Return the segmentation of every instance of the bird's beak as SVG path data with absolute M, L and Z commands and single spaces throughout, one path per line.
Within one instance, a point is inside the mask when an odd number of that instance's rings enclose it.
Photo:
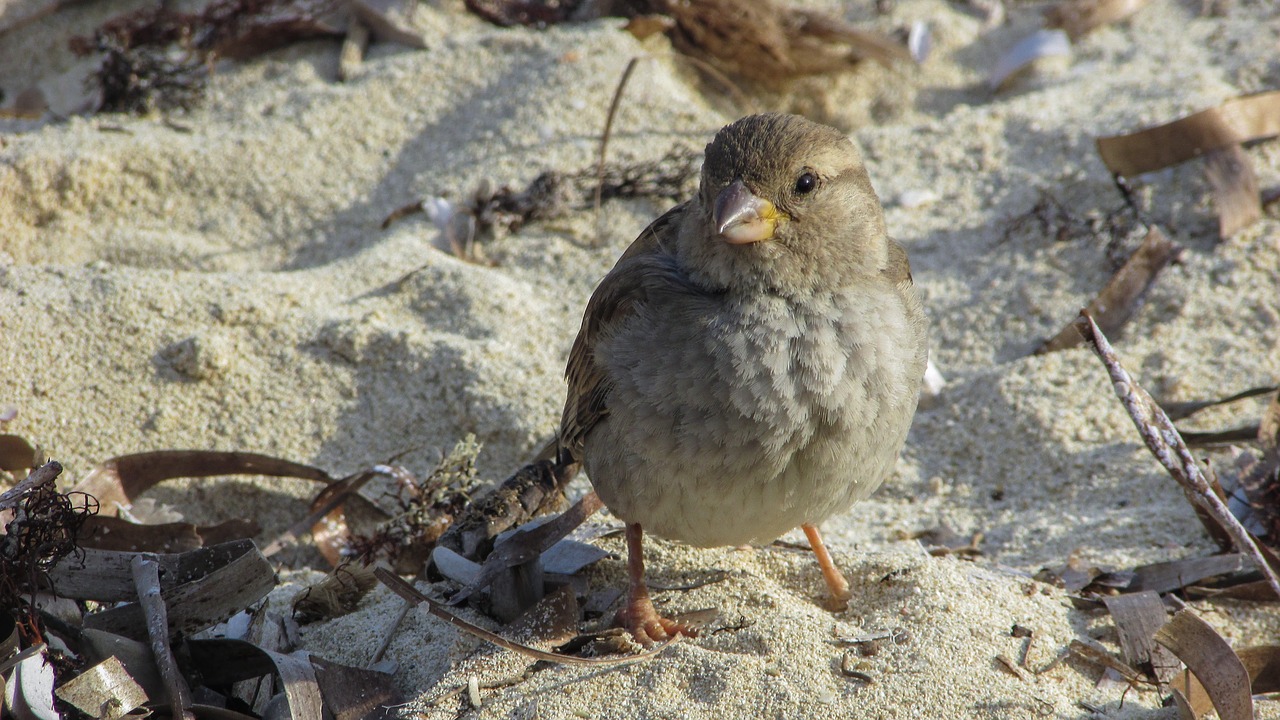
M 720 237 L 729 244 L 747 244 L 772 239 L 777 225 L 783 216 L 772 203 L 751 193 L 742 180 L 738 179 L 719 193 L 714 205 L 714 223 Z

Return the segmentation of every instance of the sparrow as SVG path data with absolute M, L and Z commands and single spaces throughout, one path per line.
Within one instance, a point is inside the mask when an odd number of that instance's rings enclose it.
M 799 526 L 805 531 L 833 598 L 847 604 L 850 587 L 824 547 L 817 525 L 873 492 L 892 471 L 911 424 L 927 359 L 927 323 L 904 249 L 887 235 L 881 206 L 855 145 L 841 132 L 794 115 L 772 113 L 747 116 L 721 129 L 706 148 L 698 195 L 653 221 L 627 249 L 591 295 L 567 364 L 568 393 L 558 438 L 559 463 L 581 463 L 603 503 L 626 524 L 629 588 L 616 622 L 644 646 L 695 630 L 658 614 L 644 583 L 643 532 L 701 547 L 766 543 Z

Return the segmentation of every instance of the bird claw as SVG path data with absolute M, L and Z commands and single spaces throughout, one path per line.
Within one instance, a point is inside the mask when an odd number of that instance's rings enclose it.
M 648 598 L 632 602 L 618 611 L 614 622 L 616 626 L 626 629 L 637 643 L 647 648 L 677 636 L 695 637 L 699 634 L 697 628 L 659 615 Z

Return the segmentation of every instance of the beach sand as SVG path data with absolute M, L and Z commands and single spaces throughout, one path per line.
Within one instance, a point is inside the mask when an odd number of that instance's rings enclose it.
M 610 98 L 629 58 L 644 55 L 616 119 L 610 159 L 655 160 L 674 146 L 700 151 L 716 129 L 744 111 L 669 56 L 663 38 L 637 42 L 613 19 L 539 30 L 495 28 L 448 2 L 419 4 L 413 21 L 428 37 L 425 51 L 376 42 L 356 78 L 337 82 L 337 41 L 308 41 L 245 63 L 219 63 L 206 104 L 187 114 L 73 117 L 64 122 L 0 121 L 0 403 L 19 409 L 5 431 L 24 435 L 66 466 L 69 481 L 113 455 L 175 447 L 265 452 L 344 473 L 392 459 L 421 474 L 467 432 L 482 440 L 481 474 L 500 481 L 555 432 L 564 395 L 563 365 L 587 296 L 624 247 L 669 203 L 634 199 L 501 233 L 483 248 L 493 267 L 467 263 L 441 250 L 440 231 L 421 214 L 380 229 L 383 217 L 418 198 L 466 198 L 482 180 L 521 187 L 542 171 L 592 167 Z M 649 662 L 615 669 L 544 668 L 525 676 L 526 659 L 486 646 L 415 610 L 387 653 L 413 710 L 428 718 L 1089 718 L 1082 700 L 1117 718 L 1173 718 L 1154 692 L 1095 685 L 1101 669 L 1075 660 L 1017 678 L 995 658 L 1020 659 L 1026 640 L 1010 636 L 1015 623 L 1036 632 L 1028 667 L 1046 668 L 1073 639 L 1096 638 L 1115 651 L 1110 618 L 1072 609 L 1065 592 L 1029 578 L 1038 568 L 1079 560 L 1116 569 L 1214 551 L 1180 490 L 1145 451 L 1098 361 L 1084 348 L 1032 357 L 1034 347 L 1070 321 L 1143 237 L 1094 149 L 1094 138 L 1158 123 L 1280 84 L 1276 5 L 1241 0 L 1223 16 L 1200 16 L 1200 2 L 1156 0 L 1131 19 L 1079 39 L 1071 56 L 992 93 L 986 76 L 1001 53 L 1040 25 L 1041 4 L 1011 3 L 1007 24 L 986 31 L 976 10 L 938 0 L 900 0 L 886 14 L 816 3 L 886 30 L 923 20 L 933 27 L 934 53 L 915 71 L 867 69 L 821 96 L 861 147 L 892 233 L 907 249 L 932 322 L 931 357 L 949 382 L 937 407 L 919 413 L 896 473 L 874 496 L 824 527 L 855 594 L 847 612 L 822 609 L 823 581 L 809 553 L 785 547 L 698 550 L 656 540 L 646 545 L 653 582 L 679 586 L 725 575 L 694 591 L 657 593 L 658 606 L 674 613 L 715 606 L 722 618 Z M 1199 162 L 1143 177 L 1137 194 L 1150 218 L 1187 251 L 1164 272 L 1115 344 L 1129 369 L 1159 398 L 1204 399 L 1276 382 L 1280 353 L 1280 223 L 1269 216 L 1224 243 Z M 168 483 L 148 493 L 198 522 L 253 515 L 270 539 L 302 514 L 315 488 L 300 481 L 235 478 Z M 105 2 L 72 8 L 0 39 L 0 85 L 10 100 L 29 83 L 75 70 L 64 39 L 139 3 Z M 340 663 L 367 664 L 400 602 L 379 587 L 353 615 L 304 628 L 305 648 Z M 1274 607 L 1220 600 L 1192 607 L 1236 645 L 1276 642 L 1280 618 Z M 985 535 L 977 560 L 929 556 L 907 533 L 942 526 Z M 1127 233 L 1058 232 L 1030 216 L 1046 195 L 1083 223 L 1115 217 Z M 1192 428 L 1225 428 L 1255 419 L 1261 405 L 1246 401 L 1196 417 Z M 1280 182 L 1280 144 L 1247 148 L 1263 188 Z M 594 587 L 623 586 L 624 564 L 614 557 L 590 570 Z M 865 656 L 837 639 L 884 630 L 896 635 Z M 473 711 L 461 687 L 477 676 L 485 705 Z M 1260 701 L 1260 717 L 1280 718 L 1277 702 Z M 841 674 L 842 662 L 872 678 L 870 684 Z

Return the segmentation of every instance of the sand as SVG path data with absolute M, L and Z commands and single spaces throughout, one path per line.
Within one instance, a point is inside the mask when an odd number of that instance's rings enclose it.
M 391 210 L 427 196 L 465 197 L 483 179 L 520 186 L 545 169 L 574 170 L 591 165 L 610 96 L 629 57 L 663 51 L 664 40 L 636 41 L 614 19 L 542 30 L 492 28 L 448 2 L 419 4 L 414 22 L 429 37 L 426 51 L 375 43 L 357 77 L 337 83 L 337 42 L 306 42 L 246 63 L 221 63 L 204 107 L 171 115 L 72 117 L 64 122 L 0 121 L 0 401 L 20 413 L 5 429 L 36 441 L 75 478 L 114 454 L 169 448 L 239 449 L 270 453 L 344 473 L 392 458 L 421 473 L 466 432 L 482 440 L 481 473 L 501 479 L 554 432 L 563 398 L 562 366 L 588 294 L 622 249 L 666 205 L 652 200 L 607 203 L 600 228 L 589 211 L 503 233 L 484 247 L 495 266 L 470 265 L 440 250 L 440 231 L 421 215 L 378 229 Z M 1073 56 L 992 94 L 985 78 L 1000 53 L 1039 25 L 1041 4 L 1012 4 L 1008 24 L 986 31 L 976 11 L 937 0 L 905 0 L 885 14 L 815 3 L 889 30 L 922 19 L 933 25 L 934 53 L 919 70 L 897 76 L 873 68 L 822 95 L 862 148 L 892 233 L 907 248 L 932 321 L 932 357 L 949 382 L 938 407 L 919 413 L 897 472 L 876 495 L 825 527 L 855 592 L 851 609 L 835 615 L 821 608 L 822 581 L 809 554 L 785 547 L 697 550 L 659 541 L 648 544 L 653 581 L 683 586 L 724 572 L 726 579 L 690 592 L 658 593 L 659 605 L 674 612 L 716 606 L 723 614 L 702 638 L 680 643 L 649 663 L 611 670 L 541 669 L 518 682 L 527 662 L 476 642 L 424 614 L 412 613 L 388 653 L 413 710 L 427 718 L 1086 718 L 1082 700 L 1117 718 L 1174 717 L 1154 693 L 1095 687 L 1099 669 L 1073 661 L 1019 679 L 994 659 L 1020 657 L 1025 640 L 1009 636 L 1015 622 L 1038 634 L 1027 664 L 1045 668 L 1072 639 L 1092 637 L 1115 649 L 1108 619 L 1072 609 L 1064 593 L 1028 577 L 1071 556 L 1115 568 L 1212 552 L 1180 491 L 1142 448 L 1095 358 L 1080 349 L 1039 357 L 1027 353 L 1071 319 L 1112 272 L 1108 234 L 1077 231 L 1062 239 L 1025 217 L 1047 192 L 1077 218 L 1118 216 L 1131 229 L 1114 237 L 1121 257 L 1141 240 L 1092 142 L 1280 84 L 1274 32 L 1280 10 L 1266 2 L 1235 2 L 1225 16 L 1199 16 L 1199 3 L 1156 1 L 1128 22 L 1099 30 L 1076 43 Z M 1182 264 L 1167 269 L 1116 344 L 1129 368 L 1158 396 L 1181 400 L 1218 396 L 1276 381 L 1280 360 L 1280 224 L 1270 217 L 1221 244 L 1206 180 L 1195 162 L 1144 178 L 1138 193 L 1151 218 L 1187 249 Z M 675 144 L 696 150 L 739 111 L 680 65 L 660 58 L 641 63 L 618 116 L 611 158 L 654 160 Z M 167 484 L 150 494 L 199 522 L 253 514 L 269 539 L 302 513 L 313 487 L 293 481 L 236 478 Z M 0 85 L 10 100 L 28 84 L 76 69 L 62 41 L 133 5 L 111 1 L 74 8 L 0 39 Z M 351 616 L 304 628 L 304 647 L 339 662 L 366 664 L 399 602 L 379 589 Z M 1275 608 L 1215 601 L 1194 608 L 1236 644 L 1274 642 L 1280 627 Z M 977 561 L 930 557 L 903 534 L 942 525 L 986 535 Z M 874 679 L 870 684 L 841 676 L 842 637 L 898 629 L 898 640 L 848 662 Z M 1248 401 L 1198 418 L 1194 427 L 1223 428 L 1255 418 L 1259 405 Z M 1247 149 L 1265 188 L 1280 179 L 1278 145 L 1268 142 Z M 591 572 L 595 586 L 622 586 L 622 562 L 607 558 Z M 485 688 L 480 710 L 455 691 L 474 675 Z M 1280 718 L 1277 702 L 1261 702 L 1260 717 Z

